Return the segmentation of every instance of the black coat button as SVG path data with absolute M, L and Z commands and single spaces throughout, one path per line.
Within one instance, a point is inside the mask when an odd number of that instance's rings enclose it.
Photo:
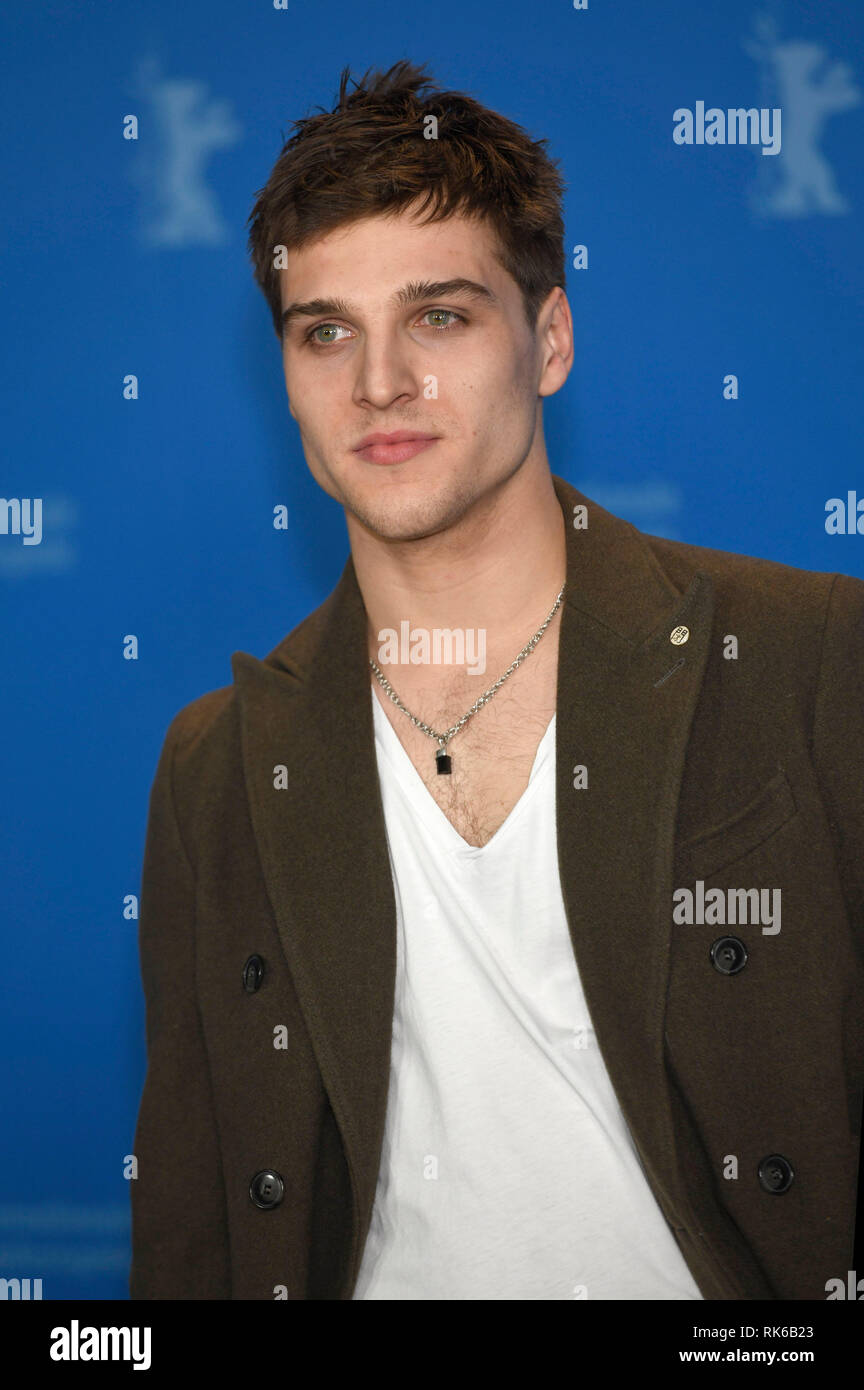
M 744 968 L 748 957 L 746 946 L 739 938 L 732 936 L 723 936 L 715 941 L 710 948 L 710 959 L 716 970 L 720 973 L 726 975 L 734 975 Z
M 758 1176 L 760 1184 L 764 1190 L 775 1195 L 781 1195 L 787 1191 L 793 1181 L 794 1173 L 791 1164 L 782 1154 L 772 1154 L 761 1160 L 758 1167 Z
M 249 1190 L 251 1199 L 256 1206 L 262 1209 L 270 1209 L 276 1207 L 282 1202 L 284 1195 L 284 1182 L 281 1176 L 273 1170 L 265 1170 L 256 1174 L 251 1181 Z
M 244 989 L 249 993 L 255 993 L 261 986 L 265 968 L 262 958 L 255 953 L 247 959 L 243 969 L 243 981 Z

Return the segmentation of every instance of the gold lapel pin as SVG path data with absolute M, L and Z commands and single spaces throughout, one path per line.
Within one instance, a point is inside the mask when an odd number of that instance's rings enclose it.
M 687 642 L 690 635 L 690 630 L 685 626 L 681 625 L 674 628 L 670 634 L 670 640 L 673 645 L 681 645 Z

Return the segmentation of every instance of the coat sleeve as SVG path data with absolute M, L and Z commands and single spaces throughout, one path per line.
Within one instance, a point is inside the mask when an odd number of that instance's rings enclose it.
M 833 582 L 827 610 L 813 723 L 813 758 L 834 843 L 841 883 L 850 923 L 860 955 L 864 960 L 864 582 L 838 573 Z
M 195 875 L 182 840 L 175 809 L 172 780 L 174 752 L 182 710 L 168 729 L 150 795 L 139 910 L 139 954 L 146 1009 L 147 1068 L 134 1142 L 138 1176 L 131 1179 L 132 1251 L 129 1285 L 131 1299 L 230 1299 L 231 1285 L 225 1197 L 209 1070 L 197 1000 L 195 961 Z

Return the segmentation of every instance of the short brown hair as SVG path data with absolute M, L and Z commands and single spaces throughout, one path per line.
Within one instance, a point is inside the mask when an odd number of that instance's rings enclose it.
M 366 73 L 348 94 L 349 68 L 342 70 L 338 101 L 333 110 L 292 122 L 296 129 L 286 143 L 250 215 L 249 250 L 256 280 L 269 304 L 277 336 L 283 336 L 279 274 L 273 263 L 275 246 L 297 249 L 336 228 L 372 215 L 398 211 L 425 194 L 417 216 L 432 211 L 423 221 L 440 221 L 457 212 L 488 219 L 499 239 L 498 260 L 521 288 L 527 321 L 534 328 L 541 304 L 554 286 L 566 287 L 562 201 L 564 185 L 556 164 L 546 153 L 546 140 L 532 140 L 522 128 L 461 92 L 441 91 L 421 68 L 403 59 L 384 73 Z M 439 139 L 424 138 L 426 117 L 437 117 Z

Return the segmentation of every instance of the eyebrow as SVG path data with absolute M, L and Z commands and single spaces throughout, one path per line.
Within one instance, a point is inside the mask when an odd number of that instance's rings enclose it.
M 485 285 L 463 277 L 457 277 L 448 280 L 438 281 L 419 281 L 409 282 L 394 293 L 389 302 L 394 308 L 404 308 L 426 299 L 439 299 L 459 295 L 474 299 L 489 305 L 498 303 L 498 297 Z M 319 298 L 306 301 L 298 301 L 288 305 L 283 311 L 282 322 L 283 332 L 292 319 L 322 315 L 355 316 L 358 311 L 345 300 L 338 298 Z

